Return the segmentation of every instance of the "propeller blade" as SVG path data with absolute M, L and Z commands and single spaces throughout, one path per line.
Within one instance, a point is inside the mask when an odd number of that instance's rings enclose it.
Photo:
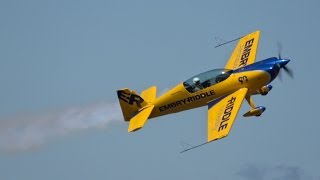
M 294 78 L 294 74 L 292 70 L 285 66 L 284 65 L 283 69 L 293 80 Z

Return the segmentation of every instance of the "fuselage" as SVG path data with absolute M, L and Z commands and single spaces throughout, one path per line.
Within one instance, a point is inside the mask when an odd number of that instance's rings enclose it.
M 234 70 L 229 70 L 221 71 L 222 73 L 212 77 L 204 76 L 217 71 L 213 70 L 194 76 L 195 77 L 202 76 L 207 78 L 206 80 L 212 83 L 211 84 L 201 89 L 197 90 L 191 90 L 192 88 L 190 81 L 192 78 L 184 82 L 179 84 L 155 100 L 153 103 L 155 106 L 149 118 L 160 116 L 172 113 L 175 113 L 186 110 L 196 108 L 207 105 L 209 101 L 210 102 L 219 98 L 222 98 L 242 88 L 248 88 L 248 94 L 252 94 L 262 87 L 268 84 L 275 79 L 279 72 L 281 64 L 286 64 L 289 60 L 274 58 L 276 57 L 272 57 Z M 223 80 L 218 80 L 221 76 L 225 76 Z

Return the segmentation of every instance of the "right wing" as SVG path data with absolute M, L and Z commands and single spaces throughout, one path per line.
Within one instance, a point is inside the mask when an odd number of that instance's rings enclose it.
M 237 69 L 244 66 L 254 63 L 256 55 L 258 44 L 260 33 L 260 31 L 256 31 L 241 38 L 238 43 L 231 56 L 228 62 L 225 67 L 225 69 Z
M 238 112 L 240 108 L 244 98 L 246 95 L 248 90 L 247 88 L 243 88 L 225 97 L 220 98 L 209 103 L 208 106 L 208 137 L 207 142 L 210 142 L 227 136 L 229 133 L 234 122 Z

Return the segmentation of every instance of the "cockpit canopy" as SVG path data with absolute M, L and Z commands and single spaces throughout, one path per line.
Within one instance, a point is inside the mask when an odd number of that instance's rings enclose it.
M 214 69 L 194 76 L 183 83 L 184 86 L 188 92 L 192 93 L 206 88 L 223 81 L 229 77 L 232 73 L 232 70 L 226 69 Z M 201 81 L 199 82 L 198 83 L 198 78 Z

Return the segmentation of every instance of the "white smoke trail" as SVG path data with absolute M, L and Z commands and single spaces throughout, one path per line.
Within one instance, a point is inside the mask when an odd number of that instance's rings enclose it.
M 44 143 L 51 137 L 67 134 L 91 128 L 106 128 L 113 122 L 121 122 L 123 119 L 119 104 L 117 103 L 100 103 L 82 107 L 74 108 L 70 108 L 57 112 L 38 115 L 31 115 L 12 118 L 5 120 L 0 120 L 0 150 L 10 151 L 8 152 L 26 150 L 34 148 Z

